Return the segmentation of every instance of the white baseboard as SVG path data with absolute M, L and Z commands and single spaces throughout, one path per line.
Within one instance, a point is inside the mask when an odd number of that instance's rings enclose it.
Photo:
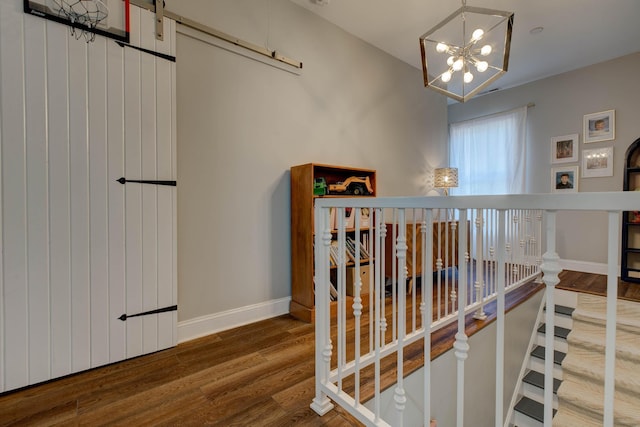
M 273 300 L 234 309 L 223 312 L 204 316 L 179 322 L 177 326 L 178 332 L 178 343 L 180 343 L 215 333 L 285 314 L 289 312 L 289 308 L 291 297 L 287 297 L 281 299 Z
M 561 259 L 559 262 L 563 270 L 569 270 L 582 272 L 594 274 L 602 274 L 606 275 L 608 268 L 606 263 L 599 263 L 571 260 Z M 617 266 L 618 275 L 620 275 L 620 266 Z

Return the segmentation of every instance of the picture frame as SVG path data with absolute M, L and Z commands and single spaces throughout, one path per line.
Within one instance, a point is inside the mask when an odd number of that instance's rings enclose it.
M 551 193 L 574 193 L 578 192 L 579 174 L 579 166 L 575 165 L 576 166 L 555 167 L 551 169 Z M 562 177 L 566 175 L 566 179 Z
M 551 163 L 561 163 L 578 162 L 579 156 L 578 158 L 579 134 L 571 134 L 569 135 L 559 136 L 551 138 Z
M 613 176 L 613 147 L 605 147 L 596 149 L 583 150 L 582 155 L 582 177 L 584 178 Z
M 590 143 L 602 141 L 613 140 L 615 139 L 615 110 L 608 110 L 606 111 L 584 115 L 583 121 L 584 143 Z

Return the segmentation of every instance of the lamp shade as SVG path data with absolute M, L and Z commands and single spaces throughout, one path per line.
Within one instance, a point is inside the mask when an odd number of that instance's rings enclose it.
M 436 168 L 434 171 L 434 188 L 449 188 L 458 186 L 458 168 Z

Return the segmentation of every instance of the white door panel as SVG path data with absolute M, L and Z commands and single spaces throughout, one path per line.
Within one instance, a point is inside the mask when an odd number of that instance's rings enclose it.
M 2 245 L 0 273 L 0 392 L 9 390 L 176 345 L 177 312 L 173 311 L 120 320 L 120 317 L 176 305 L 176 187 L 116 182 L 121 177 L 137 180 L 175 180 L 175 63 L 128 47 L 122 47 L 110 39 L 99 36 L 91 43 L 75 39 L 64 25 L 24 13 L 22 0 L 0 0 L 0 237 Z M 155 42 L 153 14 L 131 5 L 131 44 L 175 56 L 175 23 L 165 19 L 165 41 Z

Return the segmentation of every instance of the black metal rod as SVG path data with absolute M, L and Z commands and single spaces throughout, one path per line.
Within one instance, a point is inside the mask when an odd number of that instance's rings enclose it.
M 177 182 L 175 181 L 150 180 L 129 180 L 124 177 L 122 177 L 117 180 L 116 181 L 124 185 L 126 183 L 132 183 L 151 184 L 158 185 L 173 186 L 177 186 Z
M 173 305 L 173 306 L 166 307 L 149 311 L 144 312 L 131 315 L 123 314 L 117 319 L 124 321 L 125 321 L 129 318 L 142 316 L 147 315 L 156 314 L 165 312 L 176 311 L 177 309 L 177 305 Z
M 147 53 L 161 58 L 172 62 L 176 62 L 176 57 L 147 49 L 129 44 L 121 41 L 116 41 L 117 44 L 122 47 L 128 47 Z

